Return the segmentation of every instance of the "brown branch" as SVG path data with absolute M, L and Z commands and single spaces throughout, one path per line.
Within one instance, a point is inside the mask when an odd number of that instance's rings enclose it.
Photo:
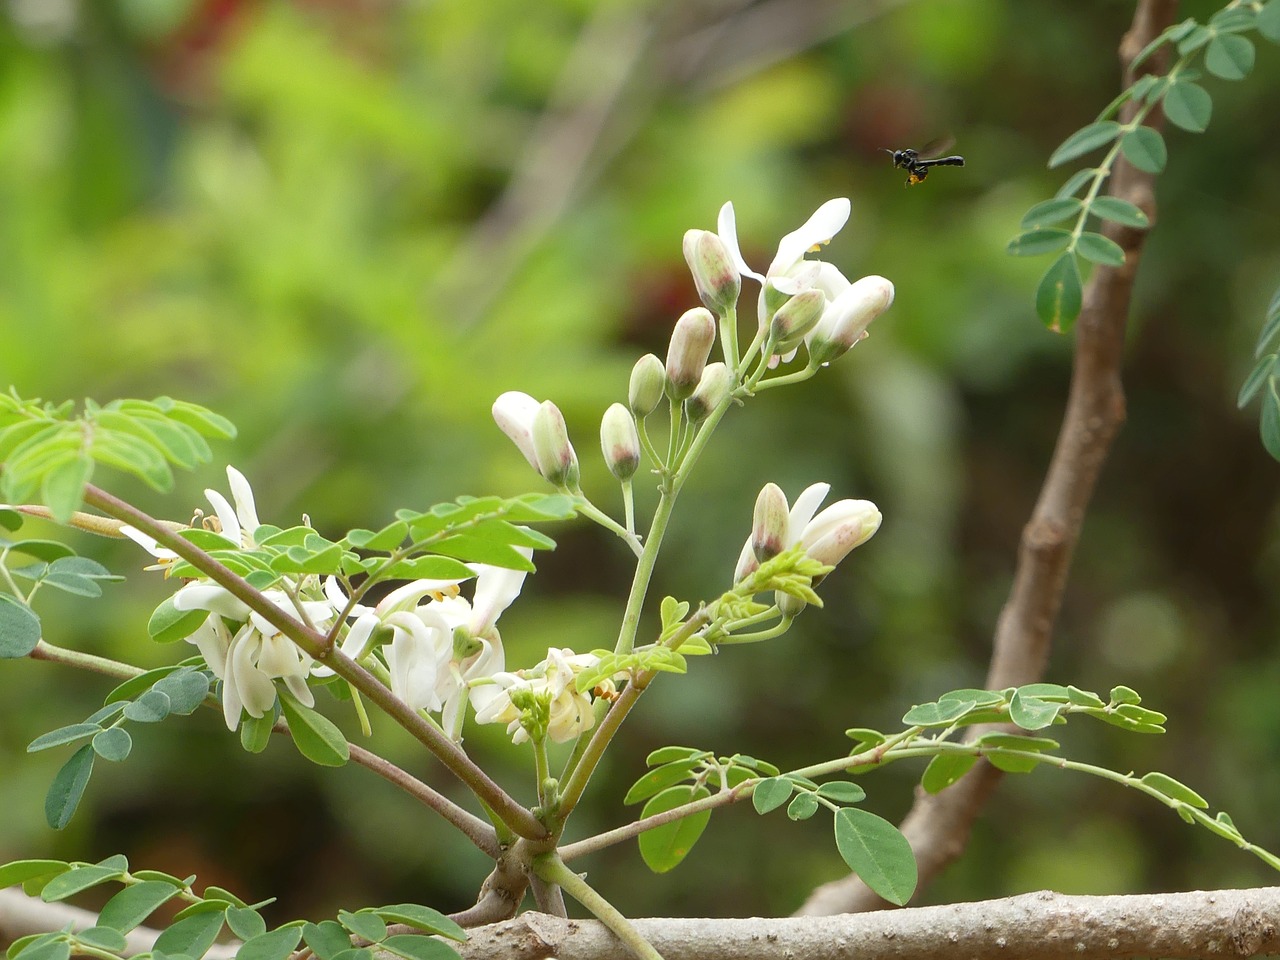
M 1145 232 L 1107 222 L 1102 231 L 1126 251 L 1122 267 L 1096 267 L 1085 290 L 1082 309 L 1076 328 L 1076 353 L 1068 399 L 1055 450 L 1031 517 L 1023 531 L 1013 585 L 996 627 L 987 684 L 990 690 L 1034 682 L 1043 676 L 1071 562 L 1089 502 L 1110 447 L 1125 418 L 1125 403 L 1120 374 L 1126 323 Z M 917 856 L 921 890 L 963 851 L 972 825 L 1002 775 L 987 763 L 981 763 L 952 787 L 934 797 L 920 791 L 901 827 Z M 1129 65 L 1139 51 L 1173 22 L 1177 0 L 1141 0 L 1119 50 L 1127 87 L 1137 76 Z M 797 913 L 819 915 L 883 908 L 889 906 L 852 875 L 817 888 Z M 1154 177 L 1137 170 L 1121 157 L 1116 161 L 1109 192 L 1141 207 L 1154 223 Z M 1142 65 L 1141 72 L 1164 70 L 1160 56 Z M 1132 119 L 1134 105 L 1126 103 L 1121 120 Z M 1155 125 L 1161 119 L 1154 114 L 1148 122 Z
M 666 960 L 774 960 L 783 956 L 801 960 L 940 960 L 1035 957 L 1039 960 L 1117 960 L 1134 957 L 1195 958 L 1215 956 L 1241 958 L 1280 953 L 1280 887 L 1258 889 L 1108 897 L 1065 896 L 1046 891 L 998 900 L 858 915 L 763 919 L 641 919 L 632 923 Z M 599 922 L 563 919 L 527 912 L 510 921 L 472 930 L 469 942 L 453 945 L 465 960 L 633 960 L 632 955 Z

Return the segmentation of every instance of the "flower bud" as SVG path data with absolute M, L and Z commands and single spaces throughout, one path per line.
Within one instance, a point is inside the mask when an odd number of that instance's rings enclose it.
M 544 401 L 535 415 L 532 428 L 533 445 L 539 471 L 553 485 L 560 488 L 576 488 L 580 473 L 576 454 L 568 438 L 566 425 L 561 411 L 550 401 Z
M 773 339 L 775 352 L 783 352 L 798 344 L 800 339 L 814 327 L 822 317 L 827 303 L 825 295 L 821 289 L 809 288 L 796 294 L 775 312 L 771 321 L 770 335 Z
M 666 374 L 661 360 L 653 354 L 647 354 L 639 359 L 632 370 L 629 387 L 628 401 L 632 412 L 637 419 L 643 419 L 655 410 L 663 396 L 666 383 Z
M 785 549 L 789 526 L 789 505 L 783 491 L 775 483 L 767 483 L 760 491 L 754 509 L 751 543 L 751 548 L 757 560 L 762 563 L 774 557 Z
M 732 374 L 727 365 L 721 362 L 715 362 L 705 366 L 697 387 L 692 395 L 685 403 L 686 413 L 692 423 L 702 422 L 722 402 L 732 388 L 733 382 Z
M 502 431 L 515 443 L 532 467 L 540 472 L 534 449 L 532 434 L 533 422 L 539 408 L 538 402 L 530 395 L 517 391 L 508 391 L 499 396 L 492 405 L 492 414 L 495 421 Z
M 780 613 L 788 617 L 794 617 L 803 611 L 808 604 L 806 601 L 795 596 L 781 591 L 775 591 L 775 602 L 779 609 Z
M 705 306 L 718 314 L 724 314 L 736 304 L 741 288 L 741 275 L 719 235 L 709 231 L 692 229 L 685 233 L 683 244 L 684 256 L 693 276 L 700 298 Z
M 603 456 L 610 472 L 620 481 L 629 480 L 637 471 L 640 461 L 640 447 L 636 424 L 629 410 L 620 403 L 614 403 L 606 411 L 601 422 L 601 440 Z
M 868 325 L 892 304 L 894 297 L 894 285 L 883 277 L 873 275 L 859 279 L 838 295 L 827 307 L 818 323 L 805 337 L 812 364 L 826 364 L 842 355 L 865 336 Z
M 841 500 L 825 509 L 809 522 L 800 539 L 800 544 L 810 557 L 826 565 L 835 566 L 851 551 L 871 538 L 877 532 L 882 520 L 882 515 L 874 503 L 864 500 Z
M 693 393 L 699 382 L 716 335 L 716 323 L 710 312 L 702 307 L 686 311 L 677 322 L 670 341 L 665 370 L 667 378 L 667 393 L 677 401 L 686 399 Z

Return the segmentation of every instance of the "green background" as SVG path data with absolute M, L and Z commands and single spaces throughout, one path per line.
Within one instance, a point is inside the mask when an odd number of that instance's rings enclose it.
M 305 512 L 329 536 L 462 494 L 520 494 L 541 484 L 488 418 L 492 398 L 511 388 L 554 399 L 565 413 L 595 501 L 615 511 L 620 500 L 598 458 L 598 421 L 642 352 L 663 353 L 674 318 L 697 301 L 679 250 L 685 228 L 712 228 L 721 202 L 734 199 L 746 259 L 762 268 L 780 237 L 829 196 L 851 196 L 854 216 L 825 254 L 852 277 L 878 272 L 897 284 L 897 300 L 863 345 L 811 383 L 765 395 L 728 418 L 682 500 L 655 590 L 697 600 L 727 586 L 759 486 L 773 479 L 792 496 L 817 479 L 882 507 L 884 527 L 822 586 L 827 609 L 809 611 L 787 638 L 696 662 L 689 677 L 662 679 L 627 726 L 574 835 L 624 822 L 620 801 L 648 749 L 675 742 L 794 765 L 843 752 L 845 726 L 893 727 L 912 704 L 981 680 L 1016 550 L 1060 421 L 1072 346 L 1034 319 L 1033 289 L 1048 261 L 1004 254 L 1022 213 L 1068 176 L 1044 167 L 1050 151 L 1117 92 L 1117 46 L 1133 7 L 1117 0 L 935 0 L 709 6 L 582 0 L 398 3 L 88 2 L 24 0 L 0 20 L 0 378 L 28 397 L 182 396 L 228 415 L 242 433 L 216 453 L 249 474 L 263 519 L 286 526 Z M 1254 413 L 1233 404 L 1280 269 L 1280 130 L 1274 122 L 1280 51 L 1264 43 L 1247 82 L 1206 81 L 1216 107 L 1206 136 L 1169 131 L 1170 160 L 1137 286 L 1125 369 L 1130 416 L 1103 475 L 1071 576 L 1047 679 L 1102 690 L 1126 682 L 1171 717 L 1166 738 L 1141 738 L 1078 722 L 1061 732 L 1069 753 L 1124 770 L 1160 769 L 1196 787 L 1261 845 L 1280 847 L 1277 465 L 1260 449 Z M 128 854 L 133 862 L 280 901 L 272 920 L 409 899 L 453 911 L 471 903 L 486 866 L 470 847 L 360 768 L 320 772 L 277 743 L 257 758 L 242 754 L 213 711 L 137 732 L 136 756 L 98 769 L 81 813 L 61 835 L 44 826 L 41 798 L 63 755 L 23 753 L 34 736 L 92 712 L 112 684 L 45 664 L 7 661 L 0 670 L 0 858 Z M 925 901 L 990 897 L 1048 887 L 1070 892 L 1139 892 L 1275 882 L 1260 863 L 1116 786 L 1045 770 L 1006 781 L 975 830 L 967 855 L 923 895 Z M 801 825 L 735 808 L 717 815 L 690 859 L 661 879 L 645 871 L 633 843 L 582 862 L 592 883 L 631 915 L 789 913 L 813 885 L 843 874 L 824 816 Z M 628 556 L 612 536 L 584 523 L 550 531 L 560 542 L 501 623 L 512 665 L 531 663 L 550 645 L 610 646 L 629 578 Z M 50 640 L 150 666 L 188 653 L 148 642 L 144 617 L 169 590 L 132 546 L 76 541 L 118 571 L 138 574 L 97 603 L 41 597 Z M 908 191 L 879 148 L 914 146 L 949 131 L 968 162 Z M 159 515 L 184 520 L 224 478 L 211 466 L 165 499 L 128 481 L 111 486 Z M 467 739 L 519 797 L 529 799 L 528 756 L 488 729 Z M 894 818 L 908 807 L 917 766 L 867 777 L 868 808 Z M 451 792 L 449 780 L 381 722 L 374 745 Z M 1182 15 L 1208 16 L 1216 5 L 1186 2 Z

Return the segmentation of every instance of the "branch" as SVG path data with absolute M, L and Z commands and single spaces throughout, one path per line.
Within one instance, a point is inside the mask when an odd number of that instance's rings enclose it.
M 1073 554 L 1096 482 L 1113 440 L 1125 418 L 1125 401 L 1120 377 L 1125 331 L 1132 289 L 1146 233 L 1108 222 L 1102 232 L 1125 249 L 1125 265 L 1115 268 L 1096 266 L 1087 286 L 1076 330 L 1076 355 L 1066 410 L 1054 453 L 1031 518 L 1023 531 L 1012 590 L 998 620 L 986 686 L 992 690 L 1034 682 L 1043 676 Z M 901 826 L 917 857 L 921 890 L 964 850 L 972 824 L 1003 775 L 984 761 L 944 792 L 933 797 L 920 792 Z M 1127 86 L 1136 78 L 1129 66 L 1136 53 L 1174 21 L 1177 0 L 1141 0 L 1119 50 Z M 888 905 L 853 875 L 818 887 L 797 913 L 819 915 L 881 908 Z M 1141 207 L 1154 222 L 1154 177 L 1136 170 L 1121 158 L 1114 169 L 1109 192 Z M 1164 69 L 1159 54 L 1143 67 L 1144 72 Z M 1133 102 L 1125 104 L 1121 119 L 1132 117 Z M 1150 123 L 1157 126 L 1160 118 L 1153 114 Z
M 956 960 L 992 960 L 1034 956 L 1039 960 L 1109 960 L 1155 956 L 1177 960 L 1217 956 L 1241 958 L 1280 953 L 1280 887 L 1254 889 L 1129 896 L 1067 896 L 1045 891 L 998 900 L 845 916 L 762 919 L 641 919 L 631 923 L 668 960 L 775 960 L 781 956 L 801 960 Z M 569 920 L 527 912 L 512 920 L 472 930 L 469 942 L 454 945 L 464 960 L 633 960 L 632 954 L 597 921 Z

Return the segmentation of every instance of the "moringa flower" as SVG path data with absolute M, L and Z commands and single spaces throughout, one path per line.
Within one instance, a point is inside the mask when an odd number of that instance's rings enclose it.
M 831 489 L 828 483 L 816 483 L 805 489 L 787 514 L 784 526 L 780 524 L 779 509 L 786 509 L 785 497 L 775 485 L 766 485 L 757 502 L 757 522 L 768 527 L 767 536 L 758 530 L 748 537 L 739 558 L 734 577 L 735 584 L 756 570 L 762 562 L 798 544 L 802 546 L 808 556 L 828 566 L 835 566 L 853 549 L 870 539 L 879 528 L 882 516 L 875 504 L 865 500 L 840 500 L 815 515 L 816 510 Z M 757 552 L 757 545 L 761 545 L 761 556 Z

